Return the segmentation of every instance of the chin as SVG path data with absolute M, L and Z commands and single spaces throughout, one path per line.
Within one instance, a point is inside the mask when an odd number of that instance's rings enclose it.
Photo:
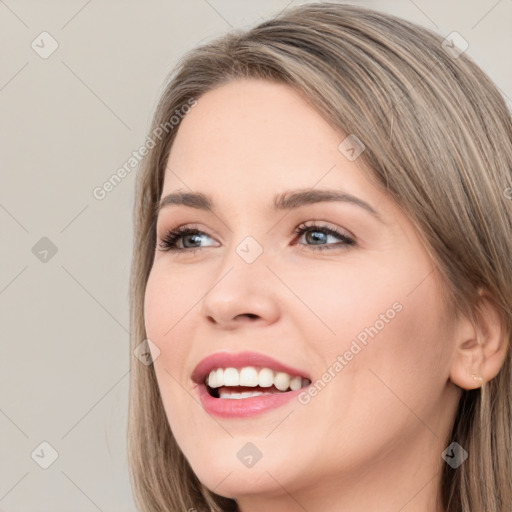
M 199 480 L 211 491 L 223 497 L 234 499 L 238 499 L 245 496 L 254 495 L 260 496 L 278 494 L 282 488 L 267 472 L 265 468 L 247 470 L 239 468 L 234 464 L 229 469 L 228 465 L 224 465 L 221 471 L 219 468 L 209 469 L 202 463 L 202 467 L 195 473 Z M 270 474 L 275 473 L 269 470 Z
M 236 498 L 249 494 L 264 494 L 276 492 L 281 488 L 271 474 L 281 483 L 280 475 L 288 479 L 290 477 L 288 457 L 288 464 L 283 456 L 281 460 L 274 450 L 271 457 L 262 456 L 255 462 L 255 456 L 251 462 L 250 456 L 244 461 L 246 454 L 251 453 L 250 441 L 236 437 L 223 444 L 223 448 L 207 451 L 202 448 L 192 456 L 186 456 L 193 471 L 200 481 L 209 489 L 219 495 L 230 498 Z

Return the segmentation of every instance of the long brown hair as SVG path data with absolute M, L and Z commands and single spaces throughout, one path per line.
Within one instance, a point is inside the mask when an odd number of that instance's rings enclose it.
M 155 112 L 150 136 L 153 146 L 138 172 L 134 220 L 134 249 L 131 274 L 131 352 L 146 338 L 143 313 L 144 294 L 156 247 L 156 207 L 161 196 L 166 162 L 182 116 L 208 91 L 237 78 L 261 78 L 288 84 L 301 94 L 340 134 L 355 134 L 367 146 L 361 157 L 373 181 L 386 190 L 413 222 L 446 283 L 446 297 L 456 314 L 475 315 L 478 308 L 478 291 L 485 287 L 500 313 L 508 354 L 498 375 L 480 389 L 462 392 L 456 419 L 446 445 L 455 439 L 471 456 L 455 470 L 445 464 L 440 493 L 446 512 L 503 512 L 512 510 L 511 373 L 512 287 L 512 119 L 506 103 L 488 76 L 464 53 L 453 52 L 440 35 L 391 15 L 352 5 L 323 3 L 298 6 L 247 31 L 234 31 L 189 52 L 172 72 Z M 146 366 L 132 356 L 128 440 L 130 470 L 136 502 L 143 512 L 196 510 L 237 511 L 236 501 L 218 496 L 204 487 L 197 479 L 176 442 L 168 425 L 152 364 Z

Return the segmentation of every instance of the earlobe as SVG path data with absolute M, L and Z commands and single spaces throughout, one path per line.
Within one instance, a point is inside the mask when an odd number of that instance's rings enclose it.
M 474 339 L 472 340 L 467 340 L 463 343 L 457 343 L 454 350 L 454 357 L 451 368 L 450 377 L 452 382 L 461 388 L 467 390 L 480 388 L 483 383 L 491 379 L 484 379 L 485 356 L 483 347 Z M 468 344 L 467 341 L 473 341 L 473 343 Z
M 505 338 L 499 310 L 486 293 L 480 290 L 480 299 L 474 310 L 474 319 L 463 318 L 457 331 L 450 374 L 450 380 L 461 388 L 467 390 L 480 388 L 483 384 L 494 378 L 499 372 L 504 362 L 508 349 L 508 343 Z

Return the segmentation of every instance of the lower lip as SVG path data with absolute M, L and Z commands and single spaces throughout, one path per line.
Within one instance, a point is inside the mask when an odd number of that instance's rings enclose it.
M 251 397 L 239 399 L 224 399 L 212 397 L 208 392 L 205 385 L 197 385 L 201 403 L 205 411 L 209 414 L 213 416 L 225 418 L 242 418 L 249 417 L 266 412 L 266 411 L 277 408 L 287 403 L 297 396 L 303 389 L 298 390 Z

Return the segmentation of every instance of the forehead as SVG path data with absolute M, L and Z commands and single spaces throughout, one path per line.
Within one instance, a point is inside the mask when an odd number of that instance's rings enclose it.
M 280 189 L 312 187 L 322 179 L 322 185 L 350 186 L 353 192 L 360 190 L 364 178 L 357 161 L 351 163 L 337 148 L 346 136 L 336 131 L 290 86 L 263 80 L 245 79 L 231 82 L 206 93 L 198 99 L 198 103 L 181 122 L 170 153 L 164 186 L 164 192 L 178 187 L 205 188 L 212 190 L 235 190 L 238 186 L 262 193 L 270 187 L 276 191 Z

